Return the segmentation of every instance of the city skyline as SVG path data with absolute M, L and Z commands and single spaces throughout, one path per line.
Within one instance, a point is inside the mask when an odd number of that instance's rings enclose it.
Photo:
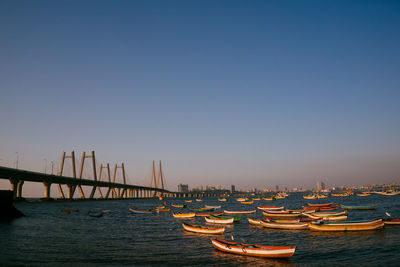
M 313 188 L 319 180 L 329 187 L 336 186 L 396 183 L 400 182 L 400 75 L 400 16 L 400 3 L 392 1 L 273 2 L 211 1 L 192 2 L 178 1 L 2 1 L 0 5 L 0 32 L 4 40 L 0 44 L 0 124 L 0 165 L 30 170 L 48 172 L 56 170 L 63 151 L 77 153 L 95 151 L 98 163 L 125 164 L 128 184 L 149 185 L 152 160 L 162 160 L 167 189 L 175 191 L 178 184 L 221 186 L 225 189 L 234 184 L 239 191 L 254 188 L 294 187 Z M 40 186 L 29 185 L 23 189 L 28 194 L 41 194 Z M 9 189 L 9 181 L 0 180 L 1 189 Z

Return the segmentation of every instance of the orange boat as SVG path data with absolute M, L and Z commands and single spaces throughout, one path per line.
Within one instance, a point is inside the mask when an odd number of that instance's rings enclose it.
M 296 247 L 286 246 L 265 246 L 261 245 L 251 244 L 236 242 L 231 242 L 219 239 L 211 239 L 212 243 L 215 248 L 221 251 L 231 253 L 244 255 L 251 256 L 268 257 L 275 258 L 288 258 L 292 256 L 295 252 Z
M 317 204 L 308 203 L 308 206 L 311 207 L 329 207 L 333 205 L 333 203 L 329 203 Z

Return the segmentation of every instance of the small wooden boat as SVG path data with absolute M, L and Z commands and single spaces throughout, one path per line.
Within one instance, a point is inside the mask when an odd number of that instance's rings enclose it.
M 156 208 L 156 210 L 154 211 L 159 212 L 170 212 L 170 209 L 168 208 Z
M 218 201 L 222 202 L 226 202 L 228 200 L 225 198 L 219 198 Z
M 237 198 L 236 200 L 239 202 L 243 202 L 248 200 L 248 198 Z
M 262 199 L 260 198 L 254 198 L 251 200 L 256 201 L 260 201 Z
M 326 211 L 337 210 L 338 206 L 339 205 L 334 205 L 336 206 L 324 207 L 319 207 L 319 211 Z
M 196 202 L 201 202 L 203 200 L 201 199 L 196 199 Z
M 330 217 L 339 216 L 347 214 L 347 211 L 342 211 L 340 212 L 320 212 L 308 213 L 311 215 L 318 217 Z
M 198 233 L 207 234 L 223 234 L 225 230 L 225 227 L 213 227 L 198 225 L 193 225 L 186 223 L 182 222 L 182 224 L 183 228 L 187 231 Z
M 253 201 L 242 201 L 241 204 L 252 204 L 255 202 Z
M 377 205 L 376 203 L 375 205 L 361 206 L 353 206 L 341 205 L 341 208 L 347 210 L 372 210 L 376 209 Z
M 208 216 L 211 218 L 215 218 L 228 219 L 233 218 L 234 220 L 234 222 L 240 222 L 241 218 L 241 216 L 233 216 L 235 217 L 226 216 L 211 214 L 213 215 Z
M 195 217 L 195 213 L 193 212 L 189 213 L 173 213 L 173 217 L 176 218 L 184 219 L 193 218 Z
M 304 195 L 303 198 L 306 199 L 310 200 L 311 199 L 317 199 L 317 196 L 313 195 Z
M 377 220 L 371 220 L 357 221 L 335 222 L 323 222 L 325 221 L 320 222 L 310 223 L 308 226 L 310 230 L 317 231 L 363 231 L 374 230 L 383 228 L 384 224 L 381 218 Z
M 244 255 L 251 256 L 268 257 L 275 258 L 288 258 L 292 256 L 295 252 L 296 247 L 286 246 L 265 246 L 261 245 L 251 244 L 236 242 L 231 242 L 223 240 L 217 239 L 211 239 L 212 243 L 215 248 L 221 251 L 231 253 Z
M 279 210 L 283 210 L 284 208 L 284 206 L 258 206 L 257 209 L 258 209 L 266 211 Z
M 223 211 L 219 212 L 196 212 L 196 214 L 195 212 L 196 216 L 215 216 L 222 215 L 223 213 Z
M 186 204 L 171 204 L 172 207 L 179 208 L 185 208 L 186 206 Z
M 234 211 L 224 210 L 224 213 L 227 214 L 251 214 L 256 213 L 256 210 L 239 211 Z
M 129 209 L 132 213 L 139 214 L 149 214 L 154 213 L 157 211 L 155 210 L 142 210 L 136 209 L 129 207 Z
M 261 226 L 261 219 L 256 219 L 248 218 L 248 220 L 249 224 L 254 225 Z
M 101 211 L 89 211 L 88 214 L 89 216 L 94 217 L 101 217 L 103 216 L 103 212 Z
M 304 214 L 306 213 L 302 214 L 312 219 L 317 220 L 330 221 L 328 222 L 339 221 L 343 221 L 347 220 L 347 215 L 331 216 L 324 217 L 316 216 L 309 214 Z
M 185 200 L 185 202 L 190 203 L 193 201 L 191 200 Z
M 328 207 L 333 205 L 333 203 L 328 203 L 316 204 L 308 203 L 308 206 L 311 207 Z
M 75 212 L 79 212 L 79 211 L 78 207 L 77 209 L 68 209 L 62 208 L 62 210 L 65 214 L 69 214 Z
M 229 218 L 218 218 L 212 217 L 214 218 L 209 217 L 205 217 L 205 221 L 208 223 L 223 224 L 232 224 L 234 222 L 234 218 L 233 217 Z
M 400 219 L 385 219 L 384 222 L 385 225 L 400 225 Z
M 211 209 L 209 208 L 213 209 L 217 209 L 221 208 L 221 205 L 216 206 L 206 205 L 205 204 L 205 208 Z
M 363 192 L 362 193 L 358 193 L 355 195 L 362 197 L 369 196 L 372 194 L 368 192 Z
M 266 211 L 262 211 L 263 215 L 270 218 L 294 218 L 301 217 L 302 215 L 302 213 L 295 212 L 281 213 L 271 213 Z
M 108 213 L 112 211 L 113 210 L 107 209 L 102 209 L 103 214 L 104 213 Z
M 383 191 L 381 195 L 390 196 L 400 195 L 400 191 L 394 191 L 390 190 L 385 192 L 384 193 Z
M 289 223 L 277 222 L 267 221 L 261 220 L 261 225 L 264 227 L 278 229 L 298 230 L 304 229 L 308 229 L 308 222 L 295 222 Z
M 267 201 L 274 201 L 277 199 L 275 197 L 271 197 L 269 198 L 262 198 L 262 200 Z

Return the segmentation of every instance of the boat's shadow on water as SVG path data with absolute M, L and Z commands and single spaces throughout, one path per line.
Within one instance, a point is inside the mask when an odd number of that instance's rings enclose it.
M 232 254 L 233 253 L 227 253 L 213 249 L 212 256 L 216 263 L 217 261 L 219 266 L 286 266 L 295 266 L 291 259 L 268 258 L 248 256 Z

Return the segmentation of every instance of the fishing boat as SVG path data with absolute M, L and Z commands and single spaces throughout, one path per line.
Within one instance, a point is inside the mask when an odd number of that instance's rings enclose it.
M 319 207 L 319 211 L 327 211 L 336 210 L 338 207 L 338 205 L 333 205 L 335 206 L 323 207 Z
M 318 217 L 330 217 L 339 216 L 347 214 L 347 211 L 341 211 L 339 212 L 320 212 L 308 213 L 311 215 Z
M 216 216 L 221 215 L 225 212 L 222 211 L 220 212 L 197 212 L 195 213 L 197 217 L 198 216 L 212 216 L 210 215 Z
M 89 211 L 88 214 L 89 216 L 94 217 L 101 217 L 103 216 L 103 212 L 101 211 Z
M 277 199 L 275 197 L 271 197 L 269 198 L 262 198 L 262 200 L 267 201 L 273 201 Z
M 158 212 L 170 212 L 170 209 L 168 208 L 156 208 L 155 211 Z
M 251 214 L 256 213 L 256 210 L 238 211 L 234 211 L 224 210 L 224 213 L 227 214 Z
M 237 198 L 236 200 L 239 202 L 243 202 L 248 200 L 248 198 Z
M 185 202 L 190 203 L 193 201 L 191 200 L 185 200 Z
M 233 216 L 235 217 L 225 216 L 212 214 L 208 217 L 212 218 L 216 218 L 227 219 L 233 218 L 234 220 L 234 222 L 240 222 L 241 218 L 241 216 Z
M 205 208 L 210 209 L 217 209 L 221 208 L 221 205 L 216 206 L 206 205 L 205 204 Z
M 258 206 L 257 209 L 258 209 L 266 211 L 279 210 L 283 210 L 284 208 L 284 206 Z
M 77 209 L 68 209 L 62 208 L 62 210 L 65 214 L 69 214 L 75 212 L 79 212 L 79 211 L 78 207 Z
M 209 217 L 205 217 L 205 221 L 208 223 L 221 224 L 232 224 L 234 222 L 234 218 L 233 217 L 227 218 L 221 218 Z
M 198 233 L 207 234 L 223 234 L 225 230 L 225 227 L 212 227 L 200 225 L 194 225 L 182 222 L 182 224 L 183 228 L 187 231 Z
M 309 224 L 308 226 L 310 230 L 317 231 L 364 231 L 380 229 L 384 226 L 384 223 L 381 218 L 376 220 L 363 220 L 357 221 L 335 222 L 324 222 L 326 221 L 318 222 L 314 222 Z
M 267 228 L 282 229 L 295 230 L 308 229 L 308 222 L 290 222 L 292 223 L 277 222 L 261 220 L 260 225 Z
M 304 213 L 302 214 L 312 219 L 316 220 L 320 220 L 332 222 L 337 221 L 343 221 L 347 220 L 348 215 L 331 216 L 322 217 L 318 216 L 316 216 L 309 214 Z
M 385 225 L 400 225 L 400 219 L 396 218 L 398 219 L 385 219 L 384 222 Z
M 302 213 L 295 212 L 279 213 L 273 213 L 266 211 L 262 211 L 263 215 L 270 218 L 294 218 L 301 217 L 302 215 Z
M 328 203 L 316 204 L 308 203 L 308 206 L 311 207 L 328 207 L 333 205 L 333 203 Z
M 376 209 L 377 205 L 378 204 L 373 204 L 375 205 L 359 206 L 355 206 L 341 205 L 341 208 L 347 210 L 372 210 Z
M 172 207 L 179 208 L 185 208 L 186 206 L 186 204 L 171 204 Z
M 201 199 L 196 199 L 196 202 L 201 202 L 203 200 Z
M 189 213 L 173 213 L 173 217 L 175 218 L 186 219 L 190 218 L 194 218 L 196 214 L 193 212 Z
M 362 193 L 358 193 L 355 195 L 362 197 L 369 196 L 372 194 L 368 192 L 363 192 Z
M 256 219 L 248 218 L 248 220 L 249 224 L 254 225 L 261 226 L 261 219 Z
M 260 198 L 254 198 L 251 200 L 256 201 L 260 201 L 262 199 Z
M 382 192 L 381 196 L 382 195 L 388 196 L 392 196 L 399 195 L 400 193 L 400 191 L 396 191 L 388 190 L 389 191 Z
M 218 201 L 222 202 L 226 202 L 228 200 L 225 198 L 219 198 Z
M 149 214 L 154 213 L 157 211 L 155 210 L 142 210 L 136 209 L 129 207 L 129 209 L 132 213 L 139 214 Z
M 252 201 L 242 201 L 241 204 L 253 204 L 254 203 L 253 199 Z
M 212 243 L 215 248 L 221 251 L 231 253 L 244 255 L 251 256 L 268 257 L 275 258 L 288 258 L 292 256 L 295 252 L 296 247 L 286 246 L 265 246 L 261 245 L 251 244 L 236 242 L 231 242 L 219 239 L 211 239 Z

